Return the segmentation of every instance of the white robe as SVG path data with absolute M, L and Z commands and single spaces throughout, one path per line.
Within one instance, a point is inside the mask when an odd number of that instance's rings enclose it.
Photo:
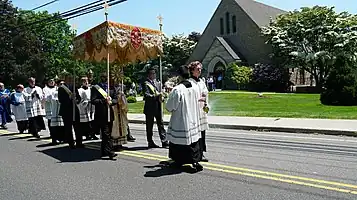
M 203 109 L 205 104 L 205 102 L 200 101 L 199 103 L 199 107 L 200 125 L 200 129 L 201 131 L 205 131 L 209 129 L 208 119 L 207 114 Z M 209 92 L 206 86 L 205 81 L 204 79 L 199 79 L 201 80 L 197 82 L 197 81 L 191 78 L 188 80 L 193 84 L 198 86 L 199 94 L 200 92 L 200 97 L 198 98 L 202 98 L 203 95 L 205 95 L 207 106 L 208 104 L 208 94 Z
M 166 109 L 172 113 L 168 127 L 167 134 L 168 139 L 171 143 L 181 145 L 190 145 L 193 143 L 198 141 L 201 137 L 201 133 L 199 127 L 199 115 L 198 106 L 197 102 L 199 97 L 199 94 L 197 90 L 194 86 L 190 88 L 186 88 L 183 84 L 178 84 L 180 85 L 175 86 L 170 94 L 166 103 Z
M 44 97 L 43 101 L 45 101 L 45 107 L 46 115 L 46 119 L 51 119 L 52 115 L 52 97 L 54 93 L 57 89 L 57 87 L 50 88 L 46 86 L 47 87 L 44 87 L 43 91 Z
M 25 92 L 27 97 L 26 100 L 26 109 L 27 115 L 29 118 L 39 116 L 45 116 L 45 111 L 42 106 L 43 94 L 43 92 L 41 88 L 37 86 L 34 87 L 36 88 L 31 88 L 29 87 L 25 88 L 24 92 Z M 36 96 L 32 98 L 32 95 L 34 91 L 37 91 L 37 93 L 39 96 L 39 98 L 36 97 Z
M 24 121 L 28 120 L 27 114 L 26 112 L 25 95 L 23 93 L 19 93 L 18 92 L 11 94 L 16 96 L 14 97 L 18 100 L 16 101 L 22 104 L 18 105 L 15 105 L 17 106 L 11 104 L 11 109 L 14 114 L 16 122 L 17 121 Z
M 90 104 L 91 96 L 91 89 L 89 88 L 85 89 L 83 88 L 79 88 L 78 91 L 81 98 L 81 102 L 78 104 L 77 105 L 79 109 L 80 117 L 80 122 L 88 122 L 92 121 L 91 116 L 91 108 Z
M 58 88 L 56 88 L 56 89 L 51 97 L 52 109 L 52 113 L 50 126 L 53 127 L 64 126 L 63 120 L 61 116 L 59 116 L 60 104 L 58 100 Z

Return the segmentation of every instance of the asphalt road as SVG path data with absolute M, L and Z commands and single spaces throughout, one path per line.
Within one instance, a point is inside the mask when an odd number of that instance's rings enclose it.
M 26 134 L 10 134 L 16 132 L 15 124 L 10 124 L 8 132 L 0 131 L 0 200 L 44 200 L 54 199 L 58 200 L 121 199 L 150 200 L 155 199 L 176 200 L 180 199 L 195 200 L 239 200 L 273 200 L 357 199 L 357 139 L 347 137 L 281 133 L 269 133 L 215 129 L 210 130 L 208 134 L 208 151 L 206 156 L 210 159 L 210 163 L 203 163 L 205 169 L 201 172 L 192 174 L 188 167 L 182 171 L 173 170 L 160 167 L 159 162 L 166 159 L 167 149 L 146 149 L 144 125 L 130 124 L 133 135 L 137 138 L 137 142 L 126 145 L 128 149 L 119 153 L 117 161 L 103 160 L 99 158 L 100 154 L 98 141 L 93 141 L 86 143 L 87 149 L 70 150 L 64 145 L 54 146 L 45 146 L 50 141 L 45 138 L 49 134 L 43 131 L 44 139 L 37 140 Z

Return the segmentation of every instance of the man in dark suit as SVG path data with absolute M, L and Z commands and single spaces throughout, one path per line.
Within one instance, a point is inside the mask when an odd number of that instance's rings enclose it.
M 147 71 L 147 80 L 144 82 L 143 87 L 144 99 L 145 103 L 144 108 L 144 112 L 146 119 L 146 130 L 148 146 L 150 148 L 157 148 L 158 146 L 154 143 L 153 138 L 153 131 L 154 117 L 156 120 L 157 125 L 159 133 L 163 148 L 168 148 L 168 143 L 166 139 L 166 132 L 164 128 L 163 122 L 162 109 L 162 104 L 163 96 L 161 92 L 159 92 L 158 88 L 155 81 L 156 75 L 155 68 L 148 68 Z
M 61 82 L 59 87 L 58 90 L 58 100 L 60 104 L 60 106 L 59 115 L 62 116 L 65 132 L 65 140 L 69 145 L 70 148 L 83 148 L 84 146 L 82 142 L 83 140 L 82 136 L 81 131 L 78 130 L 78 126 L 80 119 L 79 110 L 77 106 L 77 105 L 81 100 L 81 98 L 76 87 L 75 92 L 75 94 L 73 94 L 73 85 L 68 84 L 72 81 L 68 80 L 67 84 L 63 81 Z M 76 139 L 76 146 L 74 142 L 72 127 L 74 128 Z M 75 106 L 75 118 L 73 118 L 73 106 Z
M 110 96 L 108 97 L 104 87 L 103 89 L 98 85 L 96 85 L 91 87 L 91 103 L 95 106 L 94 119 L 97 127 L 98 127 L 102 134 L 101 153 L 102 157 L 109 156 L 110 159 L 112 159 L 118 155 L 113 152 L 113 147 L 111 139 L 111 130 L 113 125 L 114 117 L 114 111 L 112 107 L 117 104 L 117 96 L 114 90 L 110 90 Z M 110 117 L 108 120 L 108 110 L 110 113 Z

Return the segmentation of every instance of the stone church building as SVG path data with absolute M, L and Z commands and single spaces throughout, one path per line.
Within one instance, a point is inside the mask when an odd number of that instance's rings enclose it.
M 268 25 L 270 21 L 280 14 L 287 12 L 253 0 L 221 0 L 221 1 L 205 29 L 191 56 L 188 61 L 200 60 L 203 65 L 203 76 L 224 77 L 224 73 L 228 64 L 234 62 L 240 62 L 244 65 L 248 66 L 252 66 L 257 63 L 270 63 L 270 59 L 271 47 L 266 44 L 261 32 L 261 28 Z M 292 81 L 295 85 L 308 84 L 310 76 L 307 77 L 305 72 L 296 69 L 291 71 L 292 77 Z

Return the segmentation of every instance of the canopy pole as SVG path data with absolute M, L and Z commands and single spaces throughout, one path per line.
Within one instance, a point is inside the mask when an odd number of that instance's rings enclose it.
M 109 44 L 107 44 L 107 97 L 110 97 L 110 59 L 109 48 Z M 107 33 L 109 28 L 108 17 L 108 10 L 109 6 L 107 2 L 107 0 L 105 0 L 104 6 L 105 12 L 105 19 L 107 23 Z M 108 122 L 110 122 L 110 105 L 108 105 Z
M 163 56 L 159 55 L 159 63 L 160 79 L 160 88 L 161 86 L 160 90 L 161 94 L 163 93 L 162 88 L 163 90 L 163 78 L 162 61 L 162 57 Z M 163 22 L 163 17 L 160 15 L 157 17 L 159 21 L 160 35 L 162 38 L 162 29 L 163 25 L 162 20 Z M 162 119 L 164 116 L 164 101 L 162 101 L 161 104 Z
M 70 98 L 72 98 L 73 109 L 72 107 L 72 118 L 74 123 L 76 120 L 75 114 L 76 102 L 76 79 L 75 81 L 76 77 L 76 64 L 74 64 L 73 69 L 73 86 L 72 91 L 73 89 L 73 94 L 71 95 L 74 95 Z M 76 32 L 76 26 L 74 23 L 73 26 L 74 32 Z

